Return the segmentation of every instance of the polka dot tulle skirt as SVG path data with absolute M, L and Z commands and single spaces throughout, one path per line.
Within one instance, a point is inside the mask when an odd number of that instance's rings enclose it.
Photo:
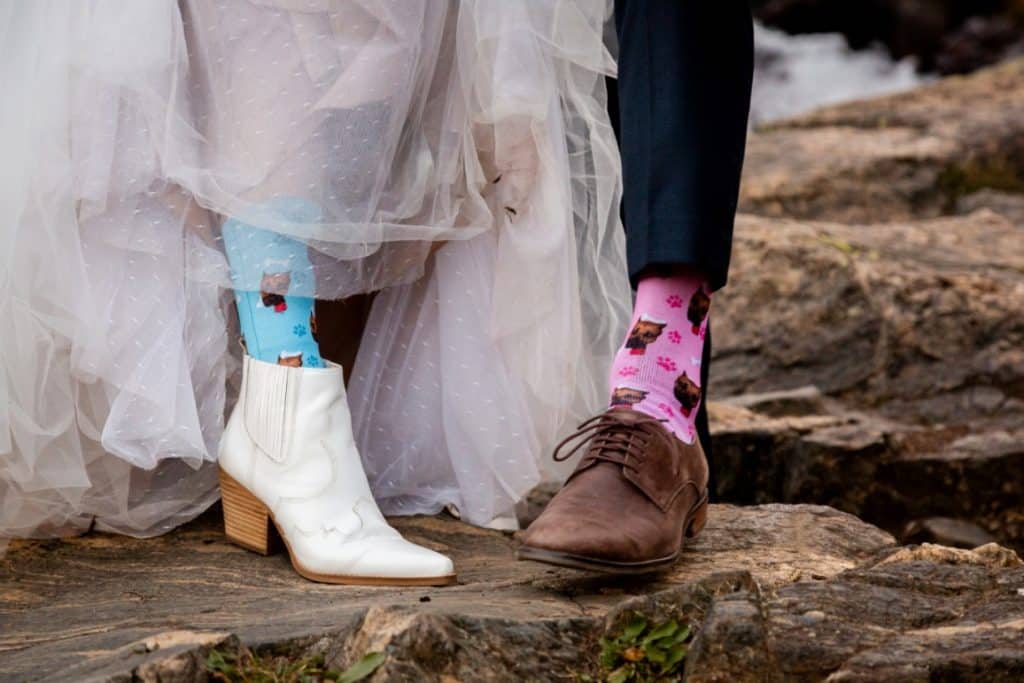
M 0 434 L 0 536 L 51 536 L 95 528 L 142 536 L 159 534 L 197 515 L 217 499 L 216 452 L 226 415 L 235 400 L 240 369 L 233 289 L 258 291 L 267 273 L 256 258 L 244 272 L 230 273 L 220 230 L 228 219 L 305 248 L 289 279 L 290 294 L 330 299 L 377 291 L 349 385 L 356 435 L 375 494 L 388 514 L 435 513 L 448 506 L 476 525 L 505 519 L 533 485 L 560 474 L 549 468 L 548 449 L 576 422 L 602 407 L 607 369 L 627 322 L 629 297 L 618 203 L 621 181 L 616 145 L 607 117 L 604 78 L 614 73 L 613 46 L 605 44 L 609 7 L 589 0 L 129 0 L 39 1 L 0 6 L 0 78 L 5 90 L 0 110 Z

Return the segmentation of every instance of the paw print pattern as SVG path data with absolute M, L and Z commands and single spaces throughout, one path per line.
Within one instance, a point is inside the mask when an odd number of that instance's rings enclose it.
M 667 334 L 668 341 L 674 344 L 679 344 L 682 340 L 682 335 L 676 330 L 670 330 Z
M 300 324 L 296 324 L 292 330 L 293 334 L 297 337 L 304 337 L 307 333 L 307 329 L 304 325 Z
M 625 366 L 619 370 L 618 374 L 623 377 L 631 377 L 637 375 L 639 372 L 639 368 L 635 366 Z
M 665 356 L 659 356 L 657 359 L 658 366 L 667 371 L 672 372 L 677 371 L 677 365 L 673 359 L 669 357 Z
M 658 408 L 664 413 L 669 416 L 673 416 L 674 412 L 673 408 L 668 404 L 663 402 L 658 404 Z
M 674 308 L 681 308 L 684 304 L 682 297 L 673 294 L 666 298 L 666 303 L 669 307 Z

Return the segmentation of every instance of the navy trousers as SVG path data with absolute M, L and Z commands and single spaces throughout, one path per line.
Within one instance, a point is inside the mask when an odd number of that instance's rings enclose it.
M 627 233 L 627 254 L 631 281 L 635 284 L 642 274 L 686 265 L 704 273 L 713 291 L 726 284 L 748 121 L 753 67 L 753 28 L 749 5 L 743 0 L 615 0 L 615 20 L 619 47 L 618 80 L 609 82 L 609 113 L 619 139 L 623 170 L 623 220 Z M 705 401 L 701 401 L 696 426 L 709 463 L 713 464 Z M 707 394 L 711 336 L 709 324 L 702 366 L 702 386 Z M 716 498 L 713 473 L 709 487 L 712 499 Z

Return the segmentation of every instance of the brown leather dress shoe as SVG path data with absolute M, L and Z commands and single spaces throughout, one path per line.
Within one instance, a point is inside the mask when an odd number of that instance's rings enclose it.
M 516 558 L 568 567 L 622 574 L 644 573 L 673 565 L 680 553 L 684 535 L 694 538 L 706 522 L 708 467 L 700 442 L 690 445 L 679 440 L 657 420 L 633 409 L 610 409 L 580 425 L 580 430 L 559 444 L 554 456 L 557 461 L 567 459 L 588 441 L 582 441 L 564 456 L 559 455 L 563 447 L 574 439 L 589 437 L 589 445 L 574 472 L 542 513 L 526 531 Z

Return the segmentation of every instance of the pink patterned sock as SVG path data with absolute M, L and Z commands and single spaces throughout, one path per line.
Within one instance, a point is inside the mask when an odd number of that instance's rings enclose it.
M 635 306 L 629 334 L 613 361 L 610 378 L 611 407 L 637 410 L 656 418 L 669 420 L 664 425 L 684 442 L 693 443 L 696 439 L 695 420 L 699 403 L 702 398 L 700 369 L 710 303 L 704 279 L 691 275 L 675 275 L 668 277 L 647 276 L 639 282 Z

